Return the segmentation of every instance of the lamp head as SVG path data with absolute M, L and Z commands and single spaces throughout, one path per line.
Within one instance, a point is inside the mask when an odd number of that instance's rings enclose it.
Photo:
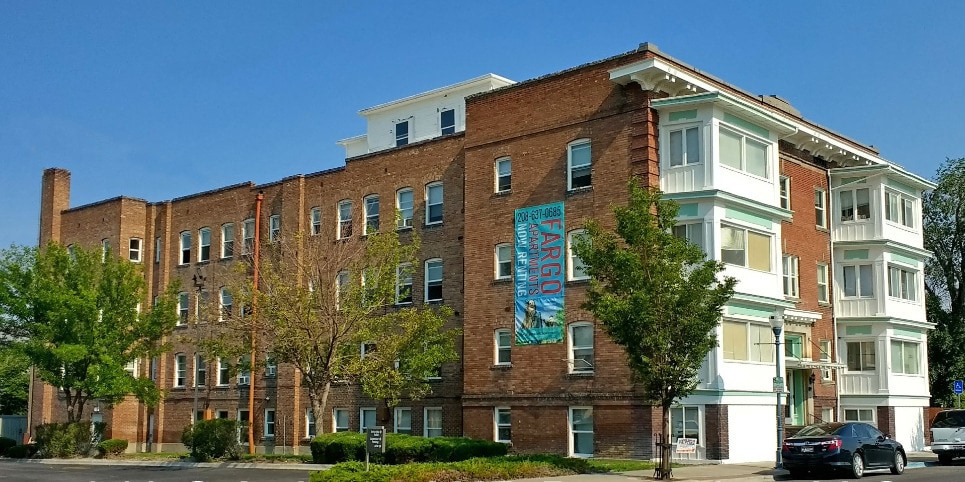
M 783 315 L 771 315 L 769 321 L 772 330 L 777 337 L 780 334 L 783 328 L 784 323 L 784 319 Z

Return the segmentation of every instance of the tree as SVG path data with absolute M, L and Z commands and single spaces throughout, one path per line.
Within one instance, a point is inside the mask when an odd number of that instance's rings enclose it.
M 923 195 L 924 248 L 932 252 L 932 258 L 926 262 L 925 271 L 926 306 L 927 319 L 936 326 L 928 335 L 929 374 L 933 406 L 953 406 L 955 399 L 952 389 L 952 381 L 965 376 L 965 158 L 946 160 L 937 171 L 937 188 Z
M 725 304 L 733 294 L 736 280 L 730 277 L 718 279 L 723 263 L 706 259 L 702 249 L 672 234 L 679 206 L 672 201 L 664 200 L 657 189 L 644 190 L 633 178 L 629 183 L 629 202 L 627 206 L 614 208 L 616 231 L 606 230 L 600 222 L 592 220 L 587 223 L 585 235 L 575 243 L 574 250 L 584 264 L 591 279 L 584 308 L 592 313 L 612 340 L 624 348 L 631 372 L 644 391 L 644 397 L 662 408 L 664 478 L 668 478 L 670 460 L 669 429 L 669 411 L 674 402 L 690 394 L 696 388 L 698 371 L 707 353 L 717 345 L 716 330 Z
M 0 322 L 14 327 L 20 336 L 15 342 L 36 369 L 38 377 L 64 394 L 69 423 L 81 420 L 86 402 L 95 399 L 111 405 L 130 395 L 152 407 L 160 400 L 161 393 L 151 380 L 125 369 L 137 360 L 153 357 L 167 349 L 162 341 L 173 329 L 177 320 L 175 305 L 176 286 L 170 287 L 152 308 L 140 309 L 146 286 L 140 266 L 95 248 L 88 249 L 76 246 L 69 249 L 52 242 L 42 249 L 15 247 L 0 253 Z
M 257 338 L 257 344 L 278 363 L 290 364 L 302 373 L 302 386 L 307 390 L 315 420 L 321 421 L 333 383 L 354 381 L 371 397 L 393 405 L 402 397 L 419 398 L 431 391 L 426 379 L 443 363 L 457 359 L 454 344 L 458 331 L 443 331 L 443 325 L 452 313 L 449 308 L 412 304 L 411 280 L 420 244 L 416 234 L 405 234 L 411 241 L 402 243 L 396 230 L 386 230 L 359 239 L 353 238 L 332 242 L 319 236 L 288 236 L 266 244 L 260 261 L 259 284 L 255 290 L 248 262 L 242 262 L 229 285 L 247 307 L 255 307 L 254 312 L 245 308 L 227 319 L 228 330 L 212 351 L 240 355 L 250 346 L 252 332 Z M 363 344 L 366 348 L 366 358 L 361 357 Z
M 29 361 L 17 345 L 0 348 L 0 415 L 9 414 L 25 414 L 27 409 L 29 378 Z

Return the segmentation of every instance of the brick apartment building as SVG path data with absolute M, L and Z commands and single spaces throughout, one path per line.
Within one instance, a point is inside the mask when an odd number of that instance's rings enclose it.
M 234 258 L 251 250 L 256 223 L 263 238 L 297 232 L 337 239 L 349 220 L 358 230 L 373 213 L 390 220 L 397 209 L 422 236 L 422 266 L 413 279 L 414 302 L 440 296 L 457 313 L 450 325 L 463 329 L 459 362 L 444 366 L 430 397 L 398 406 L 393 430 L 424 435 L 458 435 L 506 441 L 518 452 L 557 452 L 577 456 L 652 457 L 652 433 L 661 431 L 659 410 L 644 403 L 622 353 L 581 305 L 587 284 L 569 244 L 588 218 L 612 225 L 612 207 L 626 202 L 626 183 L 632 175 L 681 204 L 676 233 L 703 247 L 710 257 L 726 261 L 726 273 L 740 280 L 717 331 L 720 346 L 707 355 L 696 392 L 671 410 L 671 435 L 698 439 L 696 458 L 732 462 L 771 459 L 775 445 L 773 378 L 777 359 L 783 363 L 787 391 L 785 421 L 793 427 L 821 420 L 869 420 L 913 449 L 923 445 L 922 409 L 928 402 L 923 276 L 920 194 L 932 184 L 880 157 L 877 151 L 810 122 L 780 98 L 754 96 L 665 55 L 650 43 L 637 50 L 524 82 L 489 75 L 364 110 L 367 134 L 339 141 L 346 149 L 346 166 L 264 185 L 240 184 L 158 203 L 123 197 L 71 208 L 69 172 L 53 168 L 44 172 L 40 241 L 117 247 L 116 252 L 144 265 L 151 298 L 174 278 L 186 286 L 179 309 L 189 318 L 202 298 L 215 295 L 230 307 L 230 294 L 222 294 L 219 271 Z M 130 368 L 157 381 L 169 394 L 155 411 L 131 401 L 101 409 L 114 437 L 130 439 L 133 450 L 175 450 L 194 410 L 194 380 L 204 380 L 198 407 L 210 416 L 245 419 L 253 410 L 259 450 L 299 450 L 313 433 L 361 429 L 374 423 L 375 405 L 352 386 L 336 387 L 323 420 L 312 420 L 298 374 L 286 365 L 229 379 L 215 366 L 196 364 L 190 323 L 176 329 L 171 354 Z M 541 298 L 526 298 L 525 227 L 520 232 L 518 213 L 551 213 L 562 269 L 543 280 L 559 289 Z M 31 386 L 31 425 L 62 418 L 53 389 L 37 382 Z M 769 318 L 783 318 L 782 355 L 775 357 Z M 246 382 L 255 380 L 255 406 L 248 406 Z

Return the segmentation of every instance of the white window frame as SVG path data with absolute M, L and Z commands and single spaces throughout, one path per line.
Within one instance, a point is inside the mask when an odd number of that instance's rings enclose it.
M 129 241 L 129 259 L 131 262 L 138 263 L 142 262 L 143 240 L 140 238 L 132 237 Z
M 889 345 L 891 353 L 891 373 L 896 374 L 915 376 L 922 376 L 922 358 L 921 341 L 916 341 L 891 338 Z M 913 350 L 915 355 L 915 363 L 913 372 L 905 370 L 904 363 L 904 354 L 910 350 Z M 898 359 L 896 365 L 896 355 Z
M 269 242 L 274 242 L 278 241 L 280 237 L 281 221 L 281 216 L 277 214 L 269 216 Z
M 440 135 L 445 135 L 454 134 L 456 131 L 456 113 L 455 109 L 451 108 L 444 108 L 440 110 L 439 115 Z M 451 126 L 443 125 L 443 114 L 448 112 L 452 112 L 452 122 Z M 452 130 L 450 132 L 446 132 L 447 128 Z
M 496 329 L 494 332 L 494 364 L 497 366 L 512 366 L 512 331 L 509 329 Z M 505 360 L 502 360 L 501 354 L 505 354 Z M 507 342 L 504 345 L 503 341 Z
M 207 384 L 207 366 L 202 354 L 196 353 L 194 360 L 194 377 L 193 381 L 194 387 L 205 387 Z M 202 379 L 201 383 L 199 385 L 199 379 Z
M 177 307 L 178 319 L 175 326 L 183 326 L 187 325 L 188 318 L 190 311 L 190 303 L 189 294 L 186 292 L 178 292 L 178 303 Z
M 395 142 L 394 146 L 397 147 L 408 145 L 410 140 L 412 127 L 409 119 L 401 120 L 394 123 L 393 133 L 395 137 Z M 403 125 L 405 126 L 405 134 L 400 134 L 399 126 Z
M 686 424 L 688 412 L 696 412 L 696 432 L 697 445 L 703 446 L 705 442 L 702 424 L 702 411 L 700 406 L 692 405 L 675 405 L 671 407 L 669 414 L 670 419 L 671 443 L 676 443 L 676 439 L 680 437 L 693 438 Z M 679 437 L 674 428 L 676 419 L 674 415 L 677 410 L 683 419 L 681 422 L 681 433 Z
M 569 324 L 567 328 L 567 351 L 568 373 L 593 374 L 595 371 L 595 329 L 593 323 L 585 321 L 580 321 Z M 575 345 L 575 329 L 583 329 L 588 327 L 591 339 L 589 345 Z M 588 350 L 591 361 L 588 363 L 581 357 L 585 357 Z M 577 350 L 581 352 L 578 356 Z
M 800 286 L 799 257 L 795 255 L 786 255 L 782 255 L 782 287 L 784 296 L 792 298 L 800 298 Z
M 831 354 L 831 340 L 825 339 L 821 339 L 818 344 L 820 361 L 827 363 L 831 363 L 832 359 Z M 833 377 L 832 369 L 828 368 L 821 368 L 821 377 L 822 381 L 831 381 Z
M 154 260 L 155 264 L 159 264 L 161 262 L 162 252 L 162 242 L 161 237 L 155 237 L 155 258 Z
M 373 407 L 361 407 L 359 410 L 359 433 L 366 433 L 366 429 L 368 428 L 377 426 L 378 422 L 376 409 Z M 371 414 L 373 425 L 369 426 L 365 425 L 366 414 Z
M 847 352 L 846 363 L 846 371 L 854 373 L 861 372 L 866 373 L 875 372 L 878 365 L 877 350 L 878 352 L 877 341 L 873 339 L 848 339 L 845 344 Z M 873 351 L 873 364 L 869 365 L 865 362 L 869 354 L 864 350 L 869 345 Z M 857 347 L 857 364 L 856 368 L 852 368 L 853 366 L 851 362 L 852 357 Z
M 494 279 L 499 280 L 508 280 L 513 278 L 513 247 L 511 243 L 500 243 L 495 246 L 494 251 Z
M 412 411 L 411 407 L 394 407 L 393 428 L 394 433 L 412 434 L 412 419 L 411 415 Z M 407 427 L 400 424 L 403 413 L 408 413 L 408 420 L 409 424 Z
M 720 251 L 719 255 L 721 260 L 725 263 L 734 266 L 739 266 L 748 269 L 765 272 L 773 272 L 774 234 L 769 232 L 761 231 L 734 224 L 725 223 L 721 223 L 719 231 L 721 236 Z M 743 256 L 742 264 L 733 263 L 724 259 L 724 237 L 723 233 L 725 229 L 731 229 L 739 231 L 743 233 L 743 246 L 742 250 Z M 768 263 L 768 267 L 765 271 L 757 267 L 750 266 L 750 258 L 748 254 L 751 234 L 753 235 L 767 238 L 768 254 L 767 259 Z
M 175 358 L 173 388 L 184 388 L 187 383 L 187 363 L 186 354 L 182 353 L 178 353 L 173 357 Z
M 704 225 L 703 220 L 697 220 L 693 221 L 681 221 L 672 228 L 672 234 L 688 241 L 704 250 L 705 241 L 704 240 Z
M 901 192 L 885 189 L 885 217 L 886 221 L 908 228 L 915 228 L 916 208 L 917 203 L 915 198 Z
M 722 356 L 725 361 L 755 363 L 774 364 L 774 342 L 772 329 L 767 325 L 732 319 L 721 320 L 721 332 L 720 343 Z M 727 356 L 729 344 L 725 343 L 727 325 L 741 330 L 743 335 L 742 339 L 738 338 L 734 343 L 741 343 L 739 348 L 744 357 L 737 357 L 735 351 L 733 356 Z
M 350 419 L 348 410 L 343 408 L 333 408 L 332 415 L 332 429 L 334 433 L 341 432 L 346 432 L 350 431 Z M 344 425 L 339 425 L 340 419 L 343 419 L 345 423 Z
M 872 212 L 874 208 L 874 199 L 872 196 L 872 191 L 870 187 L 853 187 L 855 188 L 841 189 L 838 192 L 838 218 L 840 223 L 855 223 L 870 222 L 872 216 Z M 859 212 L 858 193 L 864 190 L 867 194 L 867 214 L 862 218 Z M 844 197 L 846 194 L 850 195 L 852 213 L 849 219 L 845 214 L 844 207 Z
M 305 414 L 305 439 L 309 439 L 314 438 L 317 434 L 317 426 L 315 418 L 311 407 L 307 407 Z
M 217 376 L 216 385 L 219 387 L 225 387 L 229 386 L 230 382 L 230 364 L 226 363 L 222 357 L 217 357 Z
M 423 426 L 424 424 L 423 436 L 427 438 L 432 437 L 442 436 L 444 432 L 443 408 L 441 407 L 424 407 Z M 430 412 L 439 412 L 439 427 L 430 427 L 429 424 L 430 420 L 429 415 Z
M 511 444 L 512 434 L 512 415 L 511 407 L 503 406 L 494 407 L 493 416 L 494 436 L 493 440 L 496 442 Z M 504 428 L 509 430 L 509 438 L 504 438 L 500 436 L 500 429 Z M 508 421 L 502 421 L 500 417 L 501 414 L 505 414 Z
M 277 375 L 277 363 L 274 356 L 270 355 L 266 357 L 265 370 L 265 378 L 275 378 Z
M 780 207 L 784 209 L 791 210 L 791 203 L 790 197 L 791 189 L 790 185 L 791 181 L 790 177 L 781 175 L 779 178 L 779 203 Z
M 199 229 L 198 236 L 198 263 L 210 261 L 210 253 L 211 231 L 209 227 L 204 227 Z
M 180 250 L 179 265 L 185 265 L 190 264 L 192 243 L 191 238 L 192 235 L 190 231 L 182 231 L 179 236 L 180 242 Z
M 842 298 L 849 299 L 853 299 L 862 298 L 866 299 L 875 297 L 876 280 L 875 282 L 874 264 L 869 263 L 857 263 L 853 264 L 842 265 L 841 270 L 842 277 L 841 288 Z M 862 268 L 867 268 L 870 272 L 869 279 L 871 283 L 870 293 L 865 294 L 861 279 L 861 274 Z M 855 292 L 852 296 L 847 294 L 847 272 L 852 269 L 855 282 Z
M 432 258 L 425 261 L 424 268 L 424 300 L 426 303 L 433 302 L 441 302 L 444 298 L 443 288 L 444 278 L 444 269 L 443 260 L 440 258 Z M 438 298 L 430 298 L 429 289 L 431 284 L 435 284 L 438 283 L 440 293 Z M 431 279 L 430 264 L 432 264 L 434 269 L 437 264 L 439 273 L 438 278 L 432 277 Z
M 414 275 L 411 263 L 404 263 L 397 266 L 396 273 L 395 300 L 395 305 L 407 305 L 412 304 L 414 299 L 413 284 L 413 275 Z M 403 300 L 402 295 L 406 287 L 408 290 L 408 300 Z
M 830 303 L 829 269 L 829 265 L 825 263 L 819 263 L 816 265 L 817 287 L 817 301 L 820 303 Z
M 275 439 L 275 427 L 276 421 L 275 417 L 276 413 L 274 408 L 266 408 L 264 412 L 264 427 L 263 438 L 268 439 Z
M 353 229 L 352 210 L 353 209 L 352 200 L 342 200 L 337 203 L 337 239 L 343 239 L 351 237 Z
M 872 408 L 862 407 L 842 407 L 843 418 L 843 422 L 861 422 L 868 423 L 871 425 L 876 426 L 876 410 Z
M 442 181 L 436 181 L 426 185 L 425 190 L 425 202 L 426 206 L 425 213 L 425 226 L 438 225 L 444 223 L 444 189 Z M 432 207 L 439 206 L 439 215 L 438 220 L 432 220 L 431 215 Z M 439 189 L 439 197 L 438 202 L 431 202 L 432 194 L 435 189 Z
M 702 162 L 701 149 L 702 151 L 702 139 L 700 126 L 695 125 L 689 125 L 685 126 L 675 126 L 667 132 L 667 167 L 671 168 L 687 166 L 698 164 Z M 689 147 L 687 140 L 687 134 L 694 131 L 697 138 L 696 153 L 691 153 Z M 674 140 L 674 134 L 680 133 L 680 140 Z M 679 162 L 676 156 L 675 148 L 679 149 Z
M 251 372 L 250 368 L 246 370 L 241 368 L 239 368 L 237 376 L 237 386 L 246 386 L 250 385 L 251 379 Z M 249 363 L 249 359 L 248 355 L 243 357 L 239 358 L 239 366 L 243 363 Z
M 380 204 L 380 199 L 378 194 L 372 194 L 363 198 L 363 205 L 365 221 L 363 227 L 363 235 L 375 234 L 379 230 L 380 218 L 379 212 Z M 372 210 L 374 203 L 374 211 Z
M 574 242 L 576 237 L 585 235 L 586 231 L 583 229 L 576 229 L 567 233 L 567 243 L 566 247 L 567 251 L 567 280 L 572 281 L 586 280 L 590 278 L 585 269 L 585 264 L 576 254 L 573 249 Z
M 589 418 L 593 426 L 593 406 L 573 406 L 568 408 L 568 450 L 570 457 L 589 458 L 594 456 L 594 453 L 576 452 L 576 435 L 588 433 L 592 435 L 593 445 L 595 450 L 595 426 L 592 427 L 590 431 L 582 430 L 576 431 L 574 424 L 575 420 L 574 413 L 577 410 L 584 410 L 589 411 Z
M 233 302 L 233 298 L 230 292 L 226 287 L 222 287 L 219 291 L 219 310 L 218 321 L 224 321 L 225 317 L 232 315 Z
M 512 191 L 512 160 L 509 156 L 496 159 L 494 163 L 494 171 L 495 177 L 494 192 L 499 193 L 507 193 Z M 508 166 L 508 172 L 504 173 L 503 172 L 502 166 Z M 502 180 L 505 179 L 505 189 L 502 185 Z
M 221 259 L 229 259 L 233 257 L 234 253 L 234 223 L 224 223 L 221 228 Z
M 321 208 L 316 206 L 311 208 L 310 213 L 310 235 L 315 236 L 321 234 Z
M 889 297 L 906 301 L 917 302 L 919 297 L 918 294 L 918 271 L 917 269 L 891 263 L 887 265 L 888 279 L 888 295 Z
M 242 255 L 249 255 L 253 253 L 255 241 L 255 221 L 252 217 L 243 221 L 242 226 L 242 234 L 243 238 Z
M 587 189 L 592 187 L 592 172 L 593 168 L 592 155 L 592 146 L 590 138 L 583 138 L 571 142 L 567 144 L 567 190 L 571 191 L 583 189 Z M 586 185 L 574 186 L 574 174 L 577 169 L 581 170 L 585 169 L 589 170 L 589 181 Z M 585 147 L 588 151 L 587 155 L 588 159 L 587 162 L 574 165 L 574 152 Z
M 721 166 L 728 169 L 732 169 L 757 178 L 766 179 L 772 179 L 772 171 L 771 160 L 772 144 L 769 139 L 764 138 L 749 134 L 732 126 L 721 123 L 718 129 L 718 133 L 719 137 L 723 137 L 725 132 L 735 135 L 740 137 L 740 152 L 739 167 L 725 163 L 723 159 L 723 149 L 720 149 L 721 140 L 718 139 L 720 162 Z M 764 147 L 764 175 L 752 172 L 748 168 L 748 151 L 747 146 L 748 142 L 759 144 Z
M 396 208 L 399 212 L 399 216 L 397 224 L 397 229 L 408 229 L 413 227 L 414 203 L 414 192 L 412 188 L 407 187 L 399 189 L 396 193 Z M 404 195 L 408 195 L 408 200 L 404 201 L 403 198 Z
M 102 241 L 102 262 L 106 262 L 108 254 L 111 250 L 111 244 L 109 238 L 103 238 Z
M 347 291 L 350 282 L 349 273 L 346 271 L 341 271 L 336 274 L 335 281 L 335 306 L 337 310 L 340 309 L 341 299 Z
M 816 226 L 823 229 L 827 229 L 827 192 L 823 189 L 817 188 L 814 190 L 815 196 L 815 200 L 814 204 L 815 212 L 815 220 Z

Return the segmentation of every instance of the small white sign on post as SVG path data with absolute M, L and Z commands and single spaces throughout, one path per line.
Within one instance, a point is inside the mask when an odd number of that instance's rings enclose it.
M 678 438 L 676 444 L 676 453 L 681 454 L 691 454 L 696 453 L 696 449 L 697 439 L 693 438 Z

